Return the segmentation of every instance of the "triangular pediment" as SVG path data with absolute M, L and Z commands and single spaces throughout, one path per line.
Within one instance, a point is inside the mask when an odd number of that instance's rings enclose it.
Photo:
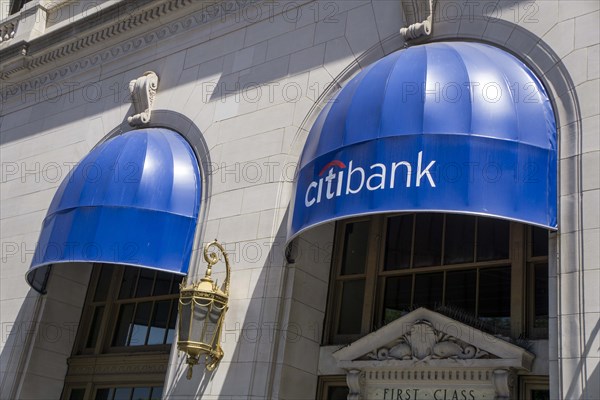
M 497 337 L 433 311 L 423 308 L 419 308 L 339 350 L 333 354 L 339 367 L 347 369 L 354 368 L 362 369 L 382 365 L 401 367 L 413 367 L 417 365 L 438 367 L 445 366 L 483 367 L 492 368 L 500 367 L 530 370 L 534 358 L 533 354 L 522 348 Z

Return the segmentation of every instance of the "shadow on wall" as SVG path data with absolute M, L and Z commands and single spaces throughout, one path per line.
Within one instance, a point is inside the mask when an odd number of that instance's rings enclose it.
M 269 247 L 269 252 L 258 260 L 253 261 L 232 252 L 224 242 L 231 261 L 231 290 L 228 310 L 222 332 L 221 345 L 225 354 L 224 358 L 213 372 L 206 371 L 202 363 L 194 367 L 192 380 L 186 380 L 187 364 L 183 363 L 185 356 L 181 353 L 177 358 L 177 369 L 169 392 L 165 393 L 165 399 L 187 399 L 192 392 L 199 398 L 210 399 L 243 398 L 243 393 L 254 394 L 259 398 L 271 398 L 270 389 L 264 385 L 273 380 L 266 377 L 273 375 L 281 348 L 281 342 L 289 333 L 287 324 L 281 320 L 287 318 L 282 311 L 286 299 L 280 297 L 281 287 L 285 286 L 286 274 L 288 270 L 285 259 L 285 240 L 286 214 L 273 240 L 265 237 L 264 241 L 272 241 L 278 244 Z M 222 266 L 217 265 L 213 271 L 213 278 L 222 283 L 225 274 L 221 271 Z M 201 262 L 197 274 L 203 274 L 205 265 Z M 241 287 L 249 289 L 242 294 Z M 276 321 L 272 316 L 278 316 Z
M 0 390 L 0 399 L 20 399 L 58 397 L 62 391 L 68 366 L 66 360 L 71 354 L 80 319 L 91 271 L 91 264 L 83 263 L 56 264 L 48 281 L 48 294 L 42 296 L 30 288 L 14 323 L 3 328 L 3 348 L 0 356 L 2 374 Z M 34 376 L 38 385 L 28 385 L 23 384 Z
M 566 395 L 565 398 L 578 398 L 579 394 L 583 394 L 582 399 L 597 400 L 600 396 L 600 346 L 594 349 L 595 342 L 600 343 L 598 339 L 600 335 L 600 320 L 597 320 L 595 326 L 589 331 L 590 333 L 582 350 L 581 355 L 573 369 L 574 372 L 571 380 L 565 390 Z M 585 332 L 589 330 L 584 326 L 579 327 L 580 330 Z M 584 317 L 580 317 L 584 322 Z
M 32 317 L 38 315 L 44 304 L 44 298 L 32 289 L 29 290 L 14 321 L 10 324 L 6 323 L 2 325 L 2 343 L 3 347 L 0 356 L 0 399 L 17 399 L 18 387 L 19 380 L 15 378 L 24 374 L 26 367 L 26 358 L 25 354 L 29 355 L 39 323 Z

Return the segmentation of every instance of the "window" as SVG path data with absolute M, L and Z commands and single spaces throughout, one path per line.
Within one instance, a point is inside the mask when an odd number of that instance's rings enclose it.
M 87 302 L 87 315 L 91 317 L 81 353 L 99 353 L 126 350 L 118 348 L 164 345 L 170 345 L 174 339 L 179 287 L 179 282 L 173 274 L 131 267 L 121 267 L 104 264 L 97 267 L 94 272 L 97 277 L 92 293 Z M 111 281 L 117 280 L 117 286 Z
M 476 318 L 495 332 L 516 336 L 523 334 L 537 338 L 547 336 L 548 306 L 548 234 L 546 230 L 492 218 L 450 214 L 421 213 L 359 218 L 338 223 L 330 298 L 326 324 L 328 331 L 325 337 L 333 344 L 348 343 L 406 314 L 417 307 L 426 307 L 434 310 L 443 307 L 462 313 L 468 318 Z M 528 309 L 526 312 L 523 299 L 527 299 Z
M 16 13 L 20 11 L 23 6 L 27 3 L 28 3 L 33 0 L 13 0 L 12 5 L 11 3 L 10 13 L 11 15 Z
M 319 378 L 317 398 L 319 400 L 344 400 L 348 399 L 349 389 L 346 384 L 346 376 L 323 376 Z
M 69 369 L 67 374 L 63 399 L 68 400 L 147 400 L 160 399 L 170 350 L 175 337 L 180 277 L 169 273 L 121 265 L 99 264 L 93 268 L 83 313 L 77 334 L 73 355 L 69 360 Z M 126 364 L 127 368 L 120 368 Z
M 542 376 L 521 376 L 520 379 L 520 394 L 519 398 L 525 400 L 550 400 L 549 384 L 548 377 Z

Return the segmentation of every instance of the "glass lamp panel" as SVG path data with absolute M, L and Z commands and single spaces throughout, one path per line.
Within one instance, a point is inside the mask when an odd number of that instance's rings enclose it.
M 181 304 L 180 327 L 179 332 L 179 336 L 178 341 L 186 341 L 190 340 L 189 333 L 190 332 L 191 314 L 192 305 L 193 303 L 191 299 L 185 299 L 183 304 Z
M 207 343 L 205 338 L 210 336 L 208 330 L 210 327 L 210 323 L 207 323 L 207 317 L 209 310 L 208 305 L 204 305 L 194 304 L 193 313 L 193 327 L 191 335 L 192 335 L 191 340 L 193 341 Z M 204 304 L 208 302 L 208 301 L 204 299 L 200 299 L 199 303 Z

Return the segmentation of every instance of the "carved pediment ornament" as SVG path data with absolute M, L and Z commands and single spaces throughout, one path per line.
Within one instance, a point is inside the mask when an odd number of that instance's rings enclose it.
M 364 359 L 385 360 L 416 360 L 439 359 L 468 359 L 489 358 L 491 357 L 489 353 L 438 330 L 436 330 L 432 323 L 426 320 L 418 320 L 412 326 L 408 332 L 403 335 L 396 341 L 386 346 L 381 347 L 367 354 Z
M 128 118 L 128 123 L 133 126 L 137 126 L 146 124 L 150 122 L 152 109 L 158 86 L 159 79 L 156 73 L 147 70 L 140 78 L 130 81 L 129 86 L 133 105 L 136 113 Z

